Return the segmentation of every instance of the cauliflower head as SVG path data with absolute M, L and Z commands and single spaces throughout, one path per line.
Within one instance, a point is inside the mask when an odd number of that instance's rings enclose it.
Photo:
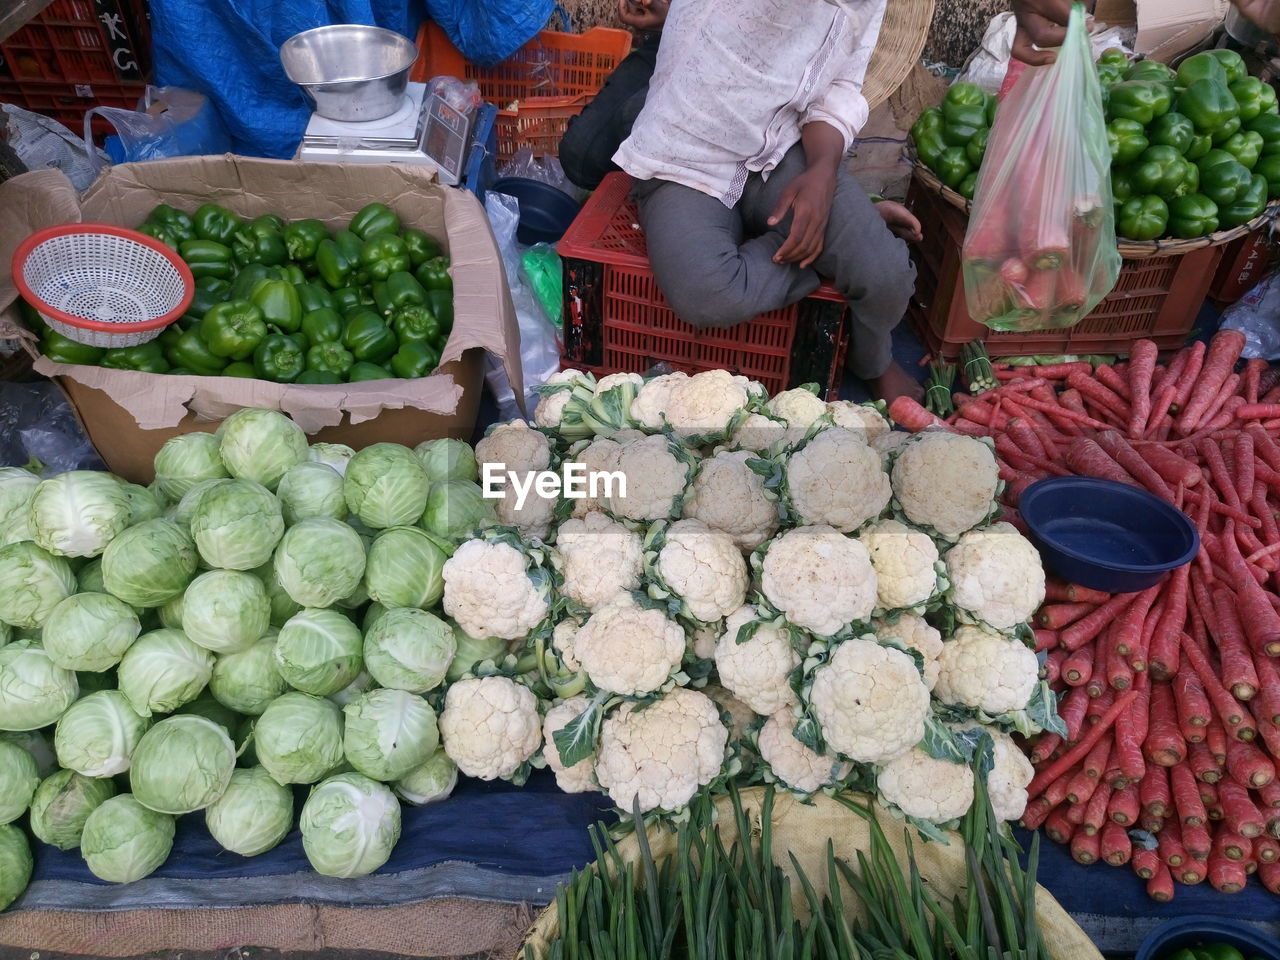
M 1045 599 L 1045 575 L 1037 549 L 1009 523 L 998 523 L 989 527 L 964 533 L 946 554 L 946 566 L 952 585 L 950 596 L 952 604 L 975 619 L 998 630 L 1010 630 L 1029 619 Z
M 972 804 L 974 792 L 974 775 L 969 765 L 936 759 L 917 746 L 886 762 L 877 772 L 877 787 L 883 798 L 908 816 L 938 824 L 949 822 L 963 816 Z
M 724 630 L 715 647 L 714 657 L 721 684 L 756 713 L 767 716 L 796 703 L 796 696 L 790 684 L 790 674 L 801 662 L 787 631 L 772 623 L 761 623 L 744 643 L 737 643 L 739 628 L 758 619 L 760 614 L 753 605 L 743 605 L 726 617 Z
M 879 456 L 855 433 L 841 428 L 831 428 L 818 434 L 787 458 L 785 466 L 787 488 L 792 508 L 803 523 L 827 524 L 845 533 L 853 532 L 881 513 L 890 501 L 892 494 L 889 478 L 883 470 Z
M 714 781 L 723 767 L 729 732 L 722 723 L 716 703 L 702 693 L 678 686 L 646 708 L 628 701 L 603 721 L 596 763 L 596 778 L 619 809 L 630 812 L 636 799 L 642 814 L 655 809 L 675 811 L 687 805 L 698 789 Z
M 723 369 L 715 369 L 698 373 L 692 377 L 675 382 L 669 394 L 663 414 L 667 423 L 683 438 L 695 445 L 722 440 L 732 432 L 751 400 L 750 381 L 746 377 L 734 375 Z
M 544 752 L 548 767 L 553 770 L 558 788 L 565 793 L 580 793 L 598 791 L 599 785 L 596 780 L 594 758 L 583 759 L 570 767 L 564 767 L 554 740 L 554 735 L 587 710 L 592 702 L 586 697 L 578 696 L 558 703 L 549 709 L 543 720 L 542 729 Z
M 889 433 L 892 429 L 892 425 L 874 404 L 862 404 L 842 400 L 827 403 L 827 413 L 835 426 L 852 431 L 868 443 Z
M 549 614 L 550 606 L 546 593 L 537 586 L 527 573 L 527 559 L 524 553 L 509 544 L 478 539 L 465 541 L 443 565 L 442 574 L 444 582 L 443 608 L 465 633 L 477 637 L 496 637 L 508 640 L 523 639 Z
M 647 522 L 679 516 L 682 505 L 682 498 L 696 468 L 694 454 L 663 435 L 652 435 L 622 443 L 613 468 L 625 477 L 625 497 L 620 485 L 615 485 L 612 496 L 606 497 L 605 504 L 608 511 L 618 518 Z
M 785 421 L 775 416 L 755 412 L 747 414 L 727 444 L 728 449 L 761 453 L 788 439 L 788 429 Z
M 989 733 L 993 743 L 993 766 L 986 779 L 988 794 L 996 817 L 1003 821 L 1015 821 L 1022 817 L 1028 802 L 1027 788 L 1034 777 L 1035 771 L 1032 763 L 1009 735 L 993 727 L 962 723 L 948 725 L 952 730 L 962 731 L 979 727 Z
M 888 469 L 891 455 L 896 452 L 911 439 L 913 435 L 900 431 L 893 431 L 874 438 L 868 441 L 869 445 L 880 455 L 885 469 Z
M 661 610 L 641 608 L 626 594 L 591 615 L 578 631 L 573 643 L 574 655 L 594 685 L 600 690 L 627 696 L 648 694 L 658 690 L 679 667 L 685 653 L 686 637 L 681 626 L 668 618 Z
M 789 436 L 801 436 L 819 419 L 827 414 L 827 404 L 812 391 L 800 387 L 778 393 L 765 404 L 766 411 L 787 422 Z
M 865 546 L 827 525 L 812 525 L 786 531 L 764 547 L 767 551 L 759 565 L 762 592 L 772 606 L 784 614 L 790 622 L 819 636 L 831 636 L 850 624 L 869 618 L 876 605 L 876 575 Z
M 517 507 L 518 495 L 512 486 L 505 485 L 501 499 L 493 500 L 497 524 L 515 527 L 526 540 L 547 540 L 552 532 L 556 508 L 560 502 L 558 497 L 546 498 L 531 489 L 525 498 L 522 506 Z
M 935 566 L 939 559 L 938 551 L 931 537 L 894 519 L 888 518 L 876 522 L 860 533 L 859 538 L 868 550 L 877 578 L 877 605 L 884 610 L 909 609 L 925 604 L 938 592 L 938 574 Z
M 883 763 L 906 752 L 923 738 L 929 707 L 929 693 L 912 658 L 902 651 L 881 645 L 870 639 L 854 638 L 838 645 L 828 662 L 814 669 L 808 696 L 810 709 L 830 749 L 854 762 Z
M 893 493 L 907 519 L 917 526 L 933 528 L 942 537 L 952 539 L 986 520 L 993 513 L 999 484 L 998 465 L 989 445 L 973 438 L 939 431 L 920 433 L 903 445 L 892 468 Z
M 504 464 L 507 471 L 528 472 L 547 470 L 551 462 L 551 448 L 548 438 L 541 432 L 532 428 L 524 420 L 514 420 L 493 427 L 488 434 L 475 445 L 476 460 L 482 465 L 486 463 Z
M 534 422 L 536 426 L 551 429 L 560 428 L 565 410 L 573 396 L 575 387 L 581 386 L 593 391 L 595 378 L 591 375 L 574 369 L 553 373 L 544 383 L 539 392 L 541 397 L 535 409 Z
M 939 672 L 938 658 L 944 647 L 940 632 L 925 621 L 922 617 L 912 614 L 901 614 L 894 625 L 883 619 L 872 621 L 877 639 L 883 642 L 895 640 L 920 653 L 922 657 L 925 684 L 932 691 L 937 683 Z
M 994 716 L 1024 709 L 1030 700 L 1038 682 L 1039 666 L 1035 653 L 1020 642 L 977 626 L 961 626 L 944 644 L 938 659 L 939 675 L 933 692 L 942 702 L 970 707 Z
M 664 414 L 677 387 L 690 378 L 684 372 L 674 372 L 651 378 L 643 383 L 631 405 L 631 419 L 641 428 L 648 431 L 661 430 L 665 423 Z
M 493 676 L 482 678 L 461 680 L 448 688 L 438 726 L 446 753 L 464 774 L 484 781 L 511 777 L 536 754 L 541 744 L 541 727 L 536 698 L 530 690 L 505 677 Z
M 567 617 L 555 625 L 552 632 L 552 647 L 567 670 L 577 672 L 582 669 L 576 657 L 575 645 L 577 634 L 581 626 L 580 621 L 571 617 Z
M 568 463 L 582 464 L 588 478 L 597 473 L 606 473 L 615 470 L 618 455 L 622 445 L 614 439 L 603 437 L 597 437 L 590 441 L 585 441 L 574 447 L 566 461 Z M 587 495 L 573 500 L 572 517 L 581 518 L 592 512 L 600 511 L 604 507 L 599 497 L 591 495 L 591 488 L 588 480 Z M 597 487 L 598 494 L 604 492 L 603 488 Z
M 812 750 L 793 735 L 795 720 L 789 708 L 771 714 L 757 734 L 757 745 L 760 756 L 769 766 L 775 778 L 797 793 L 810 794 L 843 780 L 852 772 L 853 764 Z
M 709 623 L 720 620 L 743 604 L 749 584 L 748 565 L 730 535 L 712 529 L 698 519 L 684 519 L 671 524 L 659 537 L 663 542 L 655 557 L 647 559 L 656 579 L 682 601 L 688 616 L 698 621 Z
M 694 659 L 707 660 L 714 658 L 716 645 L 720 636 L 720 629 L 718 624 L 704 624 L 691 629 L 687 651 Z
M 723 451 L 708 459 L 704 460 L 684 502 L 683 517 L 698 519 L 710 527 L 728 534 L 742 551 L 749 552 L 775 535 L 779 525 L 777 505 L 766 494 L 763 478 L 746 464 L 753 453 L 744 451 Z
M 622 593 L 637 589 L 643 573 L 643 541 L 640 534 L 599 512 L 593 512 L 580 519 L 571 519 L 562 524 L 557 533 L 557 549 L 563 581 L 561 593 L 591 611 L 595 611 Z

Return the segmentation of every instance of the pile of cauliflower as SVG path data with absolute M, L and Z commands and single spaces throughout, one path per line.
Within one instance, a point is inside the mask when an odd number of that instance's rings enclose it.
M 462 544 L 444 566 L 443 611 L 470 637 L 497 638 L 498 655 L 471 664 L 446 693 L 440 727 L 445 750 L 466 776 L 519 779 L 533 766 L 548 765 L 566 792 L 603 791 L 623 813 L 678 812 L 699 792 L 734 777 L 778 783 L 801 795 L 852 788 L 876 791 L 884 803 L 920 824 L 947 825 L 964 814 L 972 800 L 975 750 L 983 754 L 989 793 L 999 817 L 1016 820 L 1023 812 L 1033 769 L 1009 734 L 1029 734 L 1061 725 L 1026 623 L 1044 599 L 1045 578 L 1036 550 L 1010 525 L 997 522 L 998 466 L 988 442 L 943 432 L 896 433 L 879 405 L 824 402 L 808 387 L 769 397 L 758 383 L 724 372 L 602 378 L 568 370 L 545 385 L 533 421 L 498 424 L 475 449 L 477 461 L 516 470 L 559 470 L 568 462 L 624 476 L 626 483 L 581 499 L 541 497 L 532 489 L 522 505 L 509 487 L 495 506 L 498 522 Z

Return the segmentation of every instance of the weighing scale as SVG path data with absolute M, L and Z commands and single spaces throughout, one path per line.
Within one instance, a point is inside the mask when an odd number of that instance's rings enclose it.
M 389 162 L 433 165 L 437 168 L 439 181 L 447 185 L 457 185 L 464 173 L 472 116 L 459 112 L 438 96 L 427 96 L 427 84 L 409 82 L 401 107 L 388 117 L 373 121 L 343 122 L 312 115 L 295 156 L 302 160 L 359 163 Z

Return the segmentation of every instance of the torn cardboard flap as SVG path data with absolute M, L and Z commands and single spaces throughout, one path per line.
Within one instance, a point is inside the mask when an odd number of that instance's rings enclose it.
M 1149 58 L 1168 63 L 1205 42 L 1224 22 L 1228 7 L 1228 0 L 1098 0 L 1094 10 L 1095 19 L 1113 26 L 1137 26 L 1135 52 Z

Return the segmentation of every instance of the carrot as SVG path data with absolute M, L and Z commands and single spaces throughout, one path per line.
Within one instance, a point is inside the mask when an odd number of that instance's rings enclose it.
M 1189 743 L 1199 743 L 1205 739 L 1204 730 L 1212 716 L 1212 709 L 1201 682 L 1193 670 L 1188 669 L 1182 671 L 1172 678 L 1171 685 L 1179 721 L 1179 728 L 1185 740 Z
M 1034 630 L 1035 636 L 1035 652 L 1039 653 L 1045 651 L 1054 651 L 1059 645 L 1059 634 L 1057 630 L 1040 628 Z
M 1109 745 L 1103 740 L 1099 745 L 1105 748 L 1102 752 L 1101 759 L 1097 763 L 1093 759 L 1093 752 L 1087 757 L 1084 765 L 1072 776 L 1066 788 L 1065 800 L 1072 805 L 1079 805 L 1088 803 L 1101 781 L 1101 768 L 1105 766 L 1109 756 Z M 1090 766 L 1096 767 L 1091 772 Z
M 1046 583 L 1046 601 L 1052 602 L 1103 604 L 1113 595 L 1074 584 L 1068 584 L 1055 579 L 1048 579 Z
M 1049 410 L 1034 409 L 1022 404 L 1022 409 L 1026 411 L 1028 415 L 1039 422 L 1051 424 L 1059 433 L 1069 436 L 1077 436 L 1082 432 L 1080 426 L 1065 416 L 1060 415 L 1058 396 L 1050 386 L 1034 388 L 1028 396 L 1051 409 Z
M 1182 842 L 1182 833 L 1179 821 L 1176 817 L 1167 821 L 1164 827 L 1157 836 L 1158 848 L 1162 861 L 1171 868 L 1178 868 L 1188 861 L 1189 856 Z
M 1207 505 L 1207 510 L 1213 514 L 1242 523 L 1252 528 L 1262 528 L 1262 521 L 1252 516 L 1239 507 L 1234 507 L 1222 502 L 1208 484 L 1207 484 L 1193 490 L 1187 490 L 1184 495 L 1187 501 L 1194 505 L 1199 505 L 1203 500 Z
M 1218 799 L 1218 790 L 1215 784 L 1197 781 L 1197 787 L 1201 800 L 1205 805 L 1208 821 L 1219 821 L 1224 817 Z
M 1158 584 L 1139 593 L 1135 599 L 1118 618 L 1114 630 L 1114 644 L 1117 654 L 1127 656 L 1140 645 L 1144 623 L 1162 587 Z
M 1041 797 L 1029 802 L 1020 821 L 1027 829 L 1032 830 L 1038 829 L 1055 807 L 1048 799 Z
M 1214 757 L 1209 747 L 1203 742 L 1189 743 L 1187 763 L 1190 767 L 1195 778 L 1199 781 L 1209 783 L 1217 783 L 1223 778 L 1223 771 Z
M 1135 600 L 1138 594 L 1116 594 L 1091 613 L 1083 617 L 1061 631 L 1060 640 L 1063 647 L 1073 651 L 1092 640 Z
M 1199 468 L 1173 452 L 1162 447 L 1144 442 L 1135 447 L 1140 456 L 1169 484 L 1173 486 L 1180 484 L 1190 487 L 1200 483 L 1202 478 Z
M 1187 656 L 1219 718 L 1236 739 L 1252 739 L 1257 732 L 1252 718 L 1235 699 L 1218 678 L 1209 661 L 1206 651 L 1187 634 L 1183 633 L 1183 651 Z M 1206 739 L 1210 736 L 1207 730 Z
M 1145 675 L 1136 687 L 1137 696 L 1130 707 L 1116 719 L 1114 761 L 1125 780 L 1136 783 L 1145 773 L 1147 765 L 1144 758 L 1143 745 L 1149 735 L 1150 717 L 1150 684 Z
M 1205 742 L 1216 764 L 1220 767 L 1224 766 L 1226 761 L 1226 751 L 1227 737 L 1224 725 L 1215 717 L 1205 729 Z
M 1060 475 L 1068 475 L 1068 471 L 1043 457 L 1030 452 L 1016 443 L 1011 434 L 1003 434 L 996 439 L 997 452 L 1012 465 L 1024 470 L 1033 468 L 1047 474 Z
M 906 396 L 898 396 L 889 406 L 888 410 L 891 420 L 913 434 L 932 426 L 946 427 L 946 423 L 927 410 L 915 400 Z
M 1160 863 L 1153 866 L 1151 875 L 1147 879 L 1146 892 L 1151 899 L 1159 903 L 1165 903 L 1171 901 L 1174 896 L 1173 877 L 1168 867 Z
M 1066 810 L 1063 806 L 1058 806 L 1044 819 L 1043 828 L 1047 836 L 1054 841 L 1061 844 L 1068 844 L 1074 832 L 1074 825 L 1067 819 Z
M 1243 399 L 1237 396 L 1241 381 L 1240 375 L 1233 373 L 1224 381 L 1219 390 L 1210 402 L 1197 427 L 1198 431 L 1213 430 L 1228 426 L 1236 419 L 1235 412 L 1243 403 Z
M 1186 355 L 1187 359 L 1177 385 L 1177 389 L 1173 401 L 1174 410 L 1180 412 L 1187 404 L 1201 375 L 1207 352 L 1207 345 L 1202 341 L 1196 341 L 1183 351 Z
M 1177 569 L 1168 582 L 1168 587 L 1164 592 L 1165 604 L 1164 611 L 1150 634 L 1147 653 L 1148 668 L 1155 679 L 1167 679 L 1177 674 L 1180 663 L 1179 633 L 1185 621 L 1190 567 L 1184 566 Z
M 1158 347 L 1152 340 L 1137 340 L 1131 347 L 1130 355 L 1131 361 L 1129 391 L 1129 398 L 1132 405 L 1132 417 L 1129 426 L 1128 436 L 1132 439 L 1140 439 L 1144 433 L 1151 414 L 1152 406 L 1152 379 L 1158 357 Z
M 1031 372 L 1037 377 L 1048 380 L 1062 380 L 1074 373 L 1081 373 L 1088 375 L 1093 369 L 1091 364 L 1085 360 L 1052 364 L 1045 364 L 1024 368 Z
M 1247 402 L 1251 404 L 1257 404 L 1260 392 L 1262 373 L 1269 368 L 1268 360 L 1257 358 L 1246 359 L 1243 376 L 1242 393 Z
M 1063 603 L 1042 606 L 1034 618 L 1038 626 L 1053 630 L 1058 630 L 1075 622 L 1097 608 L 1097 604 L 1089 603 Z
M 1280 861 L 1259 863 L 1258 876 L 1259 880 L 1266 889 L 1275 894 L 1280 894 Z
M 1113 866 L 1122 866 L 1130 861 L 1132 854 L 1132 844 L 1125 827 L 1115 822 L 1110 822 L 1104 825 L 1099 835 L 1100 841 L 1100 857 Z
M 1244 631 L 1236 612 L 1234 595 L 1224 586 L 1218 586 L 1212 592 L 1211 610 L 1201 609 L 1209 624 L 1211 634 L 1217 642 L 1220 665 L 1220 676 L 1235 697 L 1242 701 L 1250 700 L 1257 692 L 1259 682 L 1250 649 L 1246 641 Z
M 1059 703 L 1059 715 L 1068 730 L 1067 742 L 1073 744 L 1078 741 L 1084 732 L 1085 720 L 1090 701 L 1086 693 L 1082 690 L 1069 692 Z M 1042 742 L 1046 739 L 1042 736 L 1038 742 Z
M 1161 861 L 1157 849 L 1135 846 L 1132 852 L 1131 863 L 1135 874 L 1143 879 L 1151 879 L 1161 870 L 1168 870 Z
M 1178 817 L 1184 831 L 1184 844 L 1186 840 L 1186 831 L 1188 827 L 1203 825 L 1208 819 L 1207 812 L 1192 772 L 1187 765 L 1179 763 L 1170 768 L 1171 790 Z
M 1254 663 L 1259 679 L 1259 691 L 1251 706 L 1251 711 L 1258 722 L 1280 725 L 1280 667 L 1276 660 L 1259 651 L 1254 651 Z
M 1072 687 L 1082 687 L 1088 684 L 1093 677 L 1094 661 L 1094 645 L 1085 645 L 1070 654 L 1063 662 L 1060 675 L 1063 682 Z
M 1057 429 L 1044 415 L 1026 410 L 1012 400 L 1007 403 L 1016 415 L 1007 426 L 1007 432 L 1020 449 L 1057 466 L 1055 462 L 1061 455 L 1055 436 L 1058 436 Z
M 1256 469 L 1257 463 L 1255 459 L 1255 482 L 1250 501 L 1251 512 L 1259 519 L 1262 525 L 1260 529 L 1265 542 L 1274 543 L 1280 541 L 1280 529 L 1274 512 L 1267 501 L 1267 489 L 1264 484 L 1256 480 Z
M 1089 865 L 1096 862 L 1099 858 L 1101 837 L 1095 832 L 1090 834 L 1085 828 L 1075 831 L 1071 839 L 1070 846 L 1072 857 L 1079 863 L 1083 865 Z
M 1244 431 L 1248 433 L 1254 437 L 1257 454 L 1272 470 L 1280 471 L 1280 448 L 1259 424 L 1247 424 Z
M 1153 396 L 1150 413 L 1144 436 L 1149 437 L 1162 420 L 1169 412 L 1187 363 L 1189 352 L 1184 349 L 1174 356 L 1157 388 L 1153 382 Z
M 1227 744 L 1227 772 L 1236 783 L 1244 787 L 1261 788 L 1274 781 L 1276 773 L 1275 766 L 1267 755 L 1253 743 L 1229 740 Z
M 1254 852 L 1260 864 L 1273 863 L 1280 859 L 1280 840 L 1267 836 L 1260 836 L 1254 839 Z
M 1256 466 L 1255 445 L 1253 437 L 1247 433 L 1241 433 L 1233 442 L 1232 448 L 1233 452 L 1234 477 L 1239 501 L 1244 506 L 1250 505 L 1253 497 L 1256 475 Z
M 1163 818 L 1169 814 L 1171 807 L 1171 796 L 1168 769 L 1152 763 L 1145 767 L 1144 773 L 1139 783 L 1139 798 L 1142 811 L 1145 816 Z
M 1202 459 L 1209 469 L 1214 487 L 1223 501 L 1238 511 L 1242 509 L 1239 496 L 1226 465 L 1221 447 L 1209 438 L 1203 438 L 1197 446 Z
M 1106 670 L 1106 682 L 1114 689 L 1118 691 L 1129 689 L 1133 684 L 1135 673 L 1124 656 L 1119 650 L 1115 639 L 1116 631 L 1114 627 L 1110 633 L 1111 640 L 1107 645 L 1107 654 L 1105 662 Z
M 1235 414 L 1236 419 L 1245 420 L 1262 420 L 1280 417 L 1280 403 L 1271 403 L 1265 404 L 1249 402 L 1237 408 Z
M 1136 486 L 1136 482 L 1096 441 L 1086 438 L 1079 438 L 1067 450 L 1066 462 L 1073 472 L 1079 475 L 1101 478 Z
M 1028 795 L 1033 798 L 1040 795 L 1048 785 L 1077 764 L 1113 726 L 1119 714 L 1129 707 L 1137 695 L 1137 690 L 1130 690 L 1118 696 L 1098 721 L 1074 746 L 1055 761 L 1039 771 L 1028 787 Z
M 991 430 L 987 427 L 969 420 L 963 417 L 956 417 L 949 422 L 949 426 L 952 432 L 967 436 L 979 438 L 988 437 Z
M 1151 834 L 1157 834 L 1164 828 L 1164 818 L 1158 817 L 1154 817 L 1144 814 L 1140 819 L 1138 823 L 1139 828 L 1146 831 Z
M 1213 887 L 1220 892 L 1230 894 L 1237 893 L 1242 890 L 1247 882 L 1247 874 L 1244 867 L 1241 863 L 1228 859 L 1224 856 L 1217 856 L 1211 855 L 1208 860 L 1208 880 Z
M 1266 826 L 1264 818 L 1247 790 L 1233 779 L 1224 780 L 1218 785 L 1219 797 L 1224 813 L 1224 821 L 1228 829 L 1247 838 L 1259 837 L 1264 831 Z
M 1066 804 L 1066 810 L 1065 817 L 1067 821 L 1075 826 L 1081 825 L 1084 820 L 1087 805 L 1083 804 Z
M 1118 431 L 1108 431 L 1098 435 L 1097 442 L 1114 460 L 1144 488 L 1168 501 L 1172 501 L 1174 496 L 1173 491 L 1164 479 L 1129 443 Z
M 1271 656 L 1280 656 L 1280 615 L 1272 605 L 1267 594 L 1249 572 L 1248 566 L 1241 555 L 1233 537 L 1224 536 L 1223 543 L 1229 570 L 1232 575 L 1236 589 L 1236 608 L 1250 643 L 1254 648 Z
M 1074 373 L 1067 378 L 1067 384 L 1078 391 L 1087 404 L 1091 402 L 1097 406 L 1099 410 L 1121 419 L 1122 423 L 1129 420 L 1129 404 L 1127 400 L 1102 383 L 1081 373 Z
M 1172 767 L 1181 763 L 1186 758 L 1187 748 L 1178 726 L 1172 691 L 1168 683 L 1157 683 L 1152 686 L 1150 692 L 1150 717 L 1148 734 L 1143 745 L 1145 757 L 1151 762 L 1166 767 Z
M 1178 431 L 1185 435 L 1195 430 L 1224 383 L 1231 374 L 1245 343 L 1245 336 L 1238 331 L 1222 330 L 1215 335 L 1210 345 L 1202 370 L 1197 372 L 1193 388 L 1177 423 Z
M 1112 786 L 1104 780 L 1099 783 L 1093 794 L 1085 805 L 1085 813 L 1081 825 L 1081 831 L 1089 835 L 1095 835 L 1107 821 L 1107 812 L 1113 790 Z
M 1211 856 L 1220 855 L 1229 860 L 1237 862 L 1247 860 L 1252 856 L 1253 844 L 1251 840 L 1229 829 L 1218 829 L 1214 836 Z
M 1107 429 L 1108 425 L 1087 414 L 1081 404 L 1078 410 L 1075 406 L 1068 406 L 1066 398 L 1069 391 L 1059 395 L 1059 404 L 1056 406 L 1042 402 L 1030 396 L 1022 397 L 1019 402 L 1024 406 L 1035 409 L 1050 415 L 1057 413 L 1063 418 L 1089 428 L 1098 430 Z M 1077 391 L 1076 397 L 1080 396 Z
M 1108 807 L 1108 816 L 1112 822 L 1124 826 L 1135 825 L 1140 817 L 1141 809 L 1137 783 L 1131 783 L 1120 789 L 1114 790 L 1110 799 Z
M 1044 664 L 1044 677 L 1051 687 L 1056 687 L 1061 676 L 1062 667 L 1067 657 L 1066 650 L 1055 649 L 1048 652 Z
M 1117 371 L 1115 367 L 1105 365 L 1101 365 L 1093 371 L 1093 375 L 1096 380 L 1119 397 L 1131 402 L 1130 384 Z M 1077 371 L 1087 377 L 1089 372 Z

